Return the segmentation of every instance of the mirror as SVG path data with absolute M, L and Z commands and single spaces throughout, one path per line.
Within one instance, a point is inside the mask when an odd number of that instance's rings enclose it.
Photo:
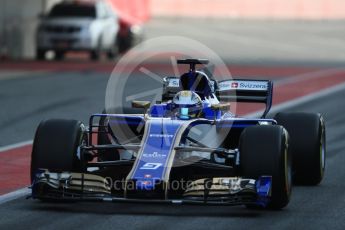
M 132 101 L 132 107 L 135 108 L 141 108 L 148 109 L 150 106 L 151 102 L 149 101 Z
M 211 105 L 211 107 L 213 110 L 217 110 L 226 111 L 230 110 L 230 103 L 218 103 L 220 104 L 215 104 Z

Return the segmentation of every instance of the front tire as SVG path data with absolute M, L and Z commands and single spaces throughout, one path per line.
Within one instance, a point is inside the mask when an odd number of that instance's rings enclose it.
M 257 179 L 261 176 L 265 175 L 272 176 L 272 194 L 270 203 L 268 205 L 269 208 L 280 209 L 284 207 L 288 204 L 290 199 L 292 186 L 291 177 L 291 164 L 290 155 L 288 151 L 288 134 L 282 126 L 269 125 L 265 126 L 257 126 L 247 127 L 242 133 L 240 139 L 240 165 L 241 175 L 245 178 Z
M 52 120 L 42 121 L 38 127 L 35 135 L 31 159 L 31 183 L 34 180 L 36 172 L 40 169 L 48 169 L 49 171 L 60 172 L 65 171 L 76 172 L 81 170 L 82 163 L 77 155 L 79 146 L 82 145 L 86 137 L 84 134 L 84 125 L 80 122 L 75 120 L 53 119 Z
M 286 128 L 289 133 L 291 141 L 292 164 L 293 170 L 293 178 L 295 183 L 303 185 L 317 185 L 322 181 L 325 171 L 326 145 L 325 126 L 323 117 L 319 114 L 305 113 L 294 113 L 278 113 L 274 118 L 278 123 Z

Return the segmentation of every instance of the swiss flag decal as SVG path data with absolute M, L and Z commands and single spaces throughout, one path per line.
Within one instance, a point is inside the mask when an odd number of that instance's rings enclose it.
M 232 88 L 238 88 L 238 83 L 237 82 L 233 82 L 231 85 Z

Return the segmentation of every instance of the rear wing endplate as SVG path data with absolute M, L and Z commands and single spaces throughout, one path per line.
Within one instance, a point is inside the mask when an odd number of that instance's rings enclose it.
M 224 80 L 218 82 L 217 93 L 219 100 L 224 101 L 240 102 L 263 103 L 267 106 L 262 116 L 264 119 L 271 108 L 272 104 L 273 86 L 273 82 L 268 80 L 258 80 L 236 79 L 232 79 L 230 80 Z

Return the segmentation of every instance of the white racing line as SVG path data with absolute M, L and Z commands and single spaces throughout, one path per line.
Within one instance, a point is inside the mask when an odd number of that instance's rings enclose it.
M 286 78 L 278 79 L 275 81 L 274 86 L 278 86 L 287 84 L 291 83 L 295 83 L 307 80 L 311 80 L 314 78 L 325 77 L 340 73 L 344 73 L 345 69 L 345 68 L 341 67 L 337 68 L 332 68 L 314 71 L 312 72 L 303 73 L 291 76 Z
M 27 187 L 2 195 L 0 195 L 0 205 L 2 204 L 10 201 L 24 196 L 28 196 L 31 192 L 31 190 Z M 25 141 L 14 144 L 8 145 L 9 146 L 0 147 L 0 155 L 1 157 L 1 153 L 12 150 L 18 148 L 30 145 L 34 142 L 31 140 L 27 140 L 29 141 Z
M 26 146 L 31 144 L 34 142 L 31 140 L 27 140 L 29 141 L 25 141 L 14 144 L 9 145 L 2 147 L 0 147 L 0 155 L 3 152 L 18 148 Z
M 0 73 L 0 81 L 3 80 L 9 80 L 23 78 L 34 76 L 36 76 L 35 77 L 44 75 L 50 73 L 50 71 L 36 70 L 38 71 L 12 71 L 14 70 L 5 71 L 1 70 Z
M 314 93 L 294 99 L 290 101 L 285 102 L 272 107 L 271 112 L 275 113 L 279 111 L 306 103 L 326 96 L 340 91 L 345 90 L 345 83 L 344 83 L 322 90 L 318 92 Z M 29 188 L 23 188 L 18 190 L 17 190 L 0 196 L 0 205 L 10 201 L 13 200 L 29 195 L 31 191 Z M 32 144 L 32 141 L 27 141 L 19 143 L 3 147 L 0 148 L 0 154 L 5 151 L 11 150 L 17 148 Z M 256 117 L 262 114 L 262 111 L 257 111 L 246 115 L 245 117 Z
M 27 188 L 23 188 L 6 194 L 0 196 L 0 205 L 5 203 L 16 199 L 19 198 L 30 195 L 31 191 L 31 189 Z

